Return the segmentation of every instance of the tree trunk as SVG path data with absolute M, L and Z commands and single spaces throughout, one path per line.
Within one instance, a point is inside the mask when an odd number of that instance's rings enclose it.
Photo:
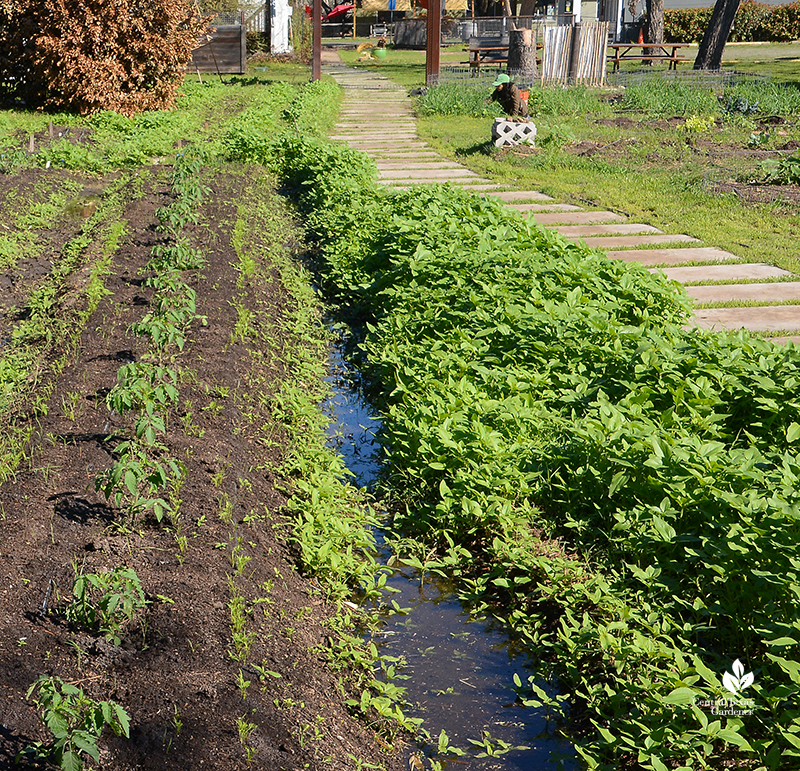
M 664 43 L 664 0 L 647 0 L 646 5 L 647 12 L 644 33 L 644 40 L 648 43 Z
M 530 29 L 509 30 L 508 72 L 511 76 L 525 82 L 532 82 L 538 78 L 536 55 L 536 39 L 535 32 Z
M 504 0 L 504 15 L 509 19 L 513 19 L 513 12 L 511 6 L 510 0 Z M 516 29 L 516 25 L 512 20 L 510 29 Z
M 699 48 L 698 54 L 693 66 L 694 70 L 719 70 L 721 66 L 722 55 L 741 0 L 717 0 L 709 24 Z

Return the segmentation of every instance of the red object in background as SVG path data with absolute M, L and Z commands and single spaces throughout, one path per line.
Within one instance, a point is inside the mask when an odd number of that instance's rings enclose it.
M 322 22 L 334 22 L 355 8 L 355 4 L 349 3 L 339 3 L 331 9 L 324 13 L 322 17 Z M 311 18 L 313 14 L 312 7 L 306 4 L 305 10 L 308 17 Z M 323 11 L 327 7 L 324 3 L 323 5 Z
M 323 21 L 335 21 L 355 8 L 355 5 L 351 3 L 339 3 L 332 10 L 323 17 Z
M 418 0 L 420 6 L 425 9 L 427 10 L 428 6 L 428 0 Z

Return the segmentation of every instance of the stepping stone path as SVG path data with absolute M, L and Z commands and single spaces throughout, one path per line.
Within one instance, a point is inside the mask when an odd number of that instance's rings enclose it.
M 641 263 L 654 272 L 662 271 L 670 278 L 686 285 L 686 292 L 700 305 L 735 303 L 749 304 L 744 307 L 697 307 L 692 324 L 711 329 L 746 329 L 770 334 L 781 333 L 789 336 L 773 337 L 776 342 L 800 342 L 800 278 L 787 271 L 760 263 L 752 263 L 685 234 L 668 234 L 652 226 L 633 222 L 617 212 L 585 209 L 570 203 L 558 202 L 536 190 L 507 190 L 508 185 L 494 182 L 438 154 L 418 137 L 412 103 L 405 90 L 377 73 L 345 67 L 336 55 L 324 50 L 323 70 L 346 90 L 338 122 L 332 137 L 370 155 L 376 161 L 380 183 L 397 190 L 407 190 L 411 185 L 450 183 L 479 194 L 491 195 L 544 226 L 553 228 L 569 239 L 582 242 L 591 247 L 606 250 L 609 258 Z

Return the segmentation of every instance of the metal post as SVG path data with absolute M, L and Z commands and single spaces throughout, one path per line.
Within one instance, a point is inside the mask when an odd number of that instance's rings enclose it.
M 312 80 L 317 81 L 321 79 L 322 18 L 321 0 L 313 0 L 312 15 Z
M 434 85 L 438 80 L 440 72 L 441 21 L 441 0 L 428 0 L 427 19 L 426 70 L 426 85 Z

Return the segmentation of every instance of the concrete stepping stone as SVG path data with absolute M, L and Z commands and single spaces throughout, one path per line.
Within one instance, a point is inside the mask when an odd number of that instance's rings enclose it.
M 378 160 L 390 161 L 411 160 L 423 160 L 427 159 L 432 160 L 441 159 L 442 156 L 434 152 L 427 152 L 421 151 L 417 152 L 411 151 L 385 151 L 380 151 L 369 153 Z
M 439 185 L 450 184 L 455 187 L 459 187 L 462 190 L 469 193 L 477 193 L 491 187 L 491 183 L 483 184 L 479 182 L 478 184 L 469 184 L 469 180 L 419 180 L 411 182 L 405 182 L 402 184 L 395 184 L 390 181 L 385 183 L 378 179 L 378 184 L 396 191 L 407 191 L 418 185 Z
M 578 225 L 610 222 L 625 221 L 624 217 L 613 212 L 607 211 L 585 211 L 579 210 L 572 213 L 561 215 L 557 213 L 547 214 L 533 215 L 536 222 L 543 225 L 559 224 Z
M 427 145 L 419 141 L 407 141 L 397 142 L 399 141 L 386 140 L 382 142 L 376 142 L 360 140 L 345 139 L 351 146 L 361 149 L 371 149 L 377 152 L 383 149 L 388 149 L 392 148 L 414 150 L 427 147 Z
M 477 174 L 469 169 L 463 168 L 459 169 L 422 170 L 416 173 L 414 170 L 388 170 L 381 172 L 380 177 L 383 179 L 411 179 L 411 180 L 423 178 L 435 180 L 445 180 L 457 178 L 478 178 Z
M 778 302 L 800 300 L 800 282 L 774 282 L 766 283 L 692 286 L 686 288 L 687 293 L 699 303 L 719 303 L 735 301 Z
M 788 271 L 770 265 L 759 263 L 751 264 L 714 265 L 691 267 L 668 268 L 664 269 L 652 268 L 649 272 L 657 272 L 661 270 L 668 278 L 684 283 L 692 283 L 708 281 L 728 281 L 788 277 L 793 275 Z
M 582 211 L 581 207 L 570 204 L 552 202 L 554 203 L 536 203 L 514 204 L 508 204 L 506 208 L 516 210 L 522 212 L 575 212 Z
M 358 136 L 351 134 L 334 134 L 329 137 L 330 139 L 339 140 L 354 140 L 364 142 L 370 142 L 375 141 L 367 135 Z M 393 133 L 392 138 L 384 141 L 410 140 L 414 140 L 417 136 L 415 132 L 409 132 L 405 133 Z
M 586 238 L 591 236 L 645 234 L 652 233 L 663 233 L 658 229 L 650 225 L 631 223 L 620 223 L 618 224 L 573 226 L 575 225 L 562 226 L 554 229 L 568 238 L 586 240 Z M 640 242 L 634 240 L 635 244 Z
M 379 170 L 393 170 L 397 169 L 418 170 L 447 169 L 456 169 L 463 168 L 459 164 L 443 161 L 425 161 L 416 159 L 408 162 L 394 161 L 376 160 L 376 164 Z
M 364 131 L 363 126 L 355 124 L 337 124 L 334 128 L 335 134 L 346 134 L 355 138 L 370 138 L 370 134 Z M 416 135 L 416 125 L 406 125 L 405 123 L 401 125 L 392 124 L 389 128 L 392 132 L 392 136 L 399 136 L 401 133 L 406 134 Z
M 505 202 L 520 201 L 551 201 L 555 199 L 538 191 L 520 191 L 514 190 L 512 191 L 504 191 L 490 194 Z
M 700 243 L 699 239 L 687 235 L 679 234 L 672 235 L 667 234 L 659 235 L 613 236 L 586 237 L 582 239 L 586 245 L 595 248 L 608 249 L 672 243 Z M 654 228 L 655 232 L 661 232 Z
M 782 337 L 777 337 L 767 338 L 774 343 L 780 345 L 785 345 L 791 342 L 796 345 L 800 345 L 800 336 L 786 336 Z
M 628 262 L 638 262 L 644 265 L 670 265 L 688 262 L 714 261 L 721 262 L 739 259 L 736 255 L 714 247 L 688 247 L 676 248 L 608 251 L 607 256 L 611 259 L 618 259 Z
M 466 192 L 475 193 L 497 188 L 499 185 L 493 183 L 487 182 L 475 184 L 468 184 L 466 182 L 456 181 L 452 183 Z M 406 191 L 411 189 L 411 185 L 402 184 L 404 185 L 385 184 L 387 186 L 391 186 L 392 189 L 399 191 Z M 438 180 L 427 184 L 443 184 L 441 180 Z M 425 184 L 427 183 L 415 183 L 418 184 Z
M 705 329 L 736 329 L 743 328 L 753 331 L 769 331 L 796 330 L 800 329 L 800 306 L 794 305 L 784 305 L 780 306 L 762 306 L 758 307 L 697 309 L 691 322 L 696 326 Z

